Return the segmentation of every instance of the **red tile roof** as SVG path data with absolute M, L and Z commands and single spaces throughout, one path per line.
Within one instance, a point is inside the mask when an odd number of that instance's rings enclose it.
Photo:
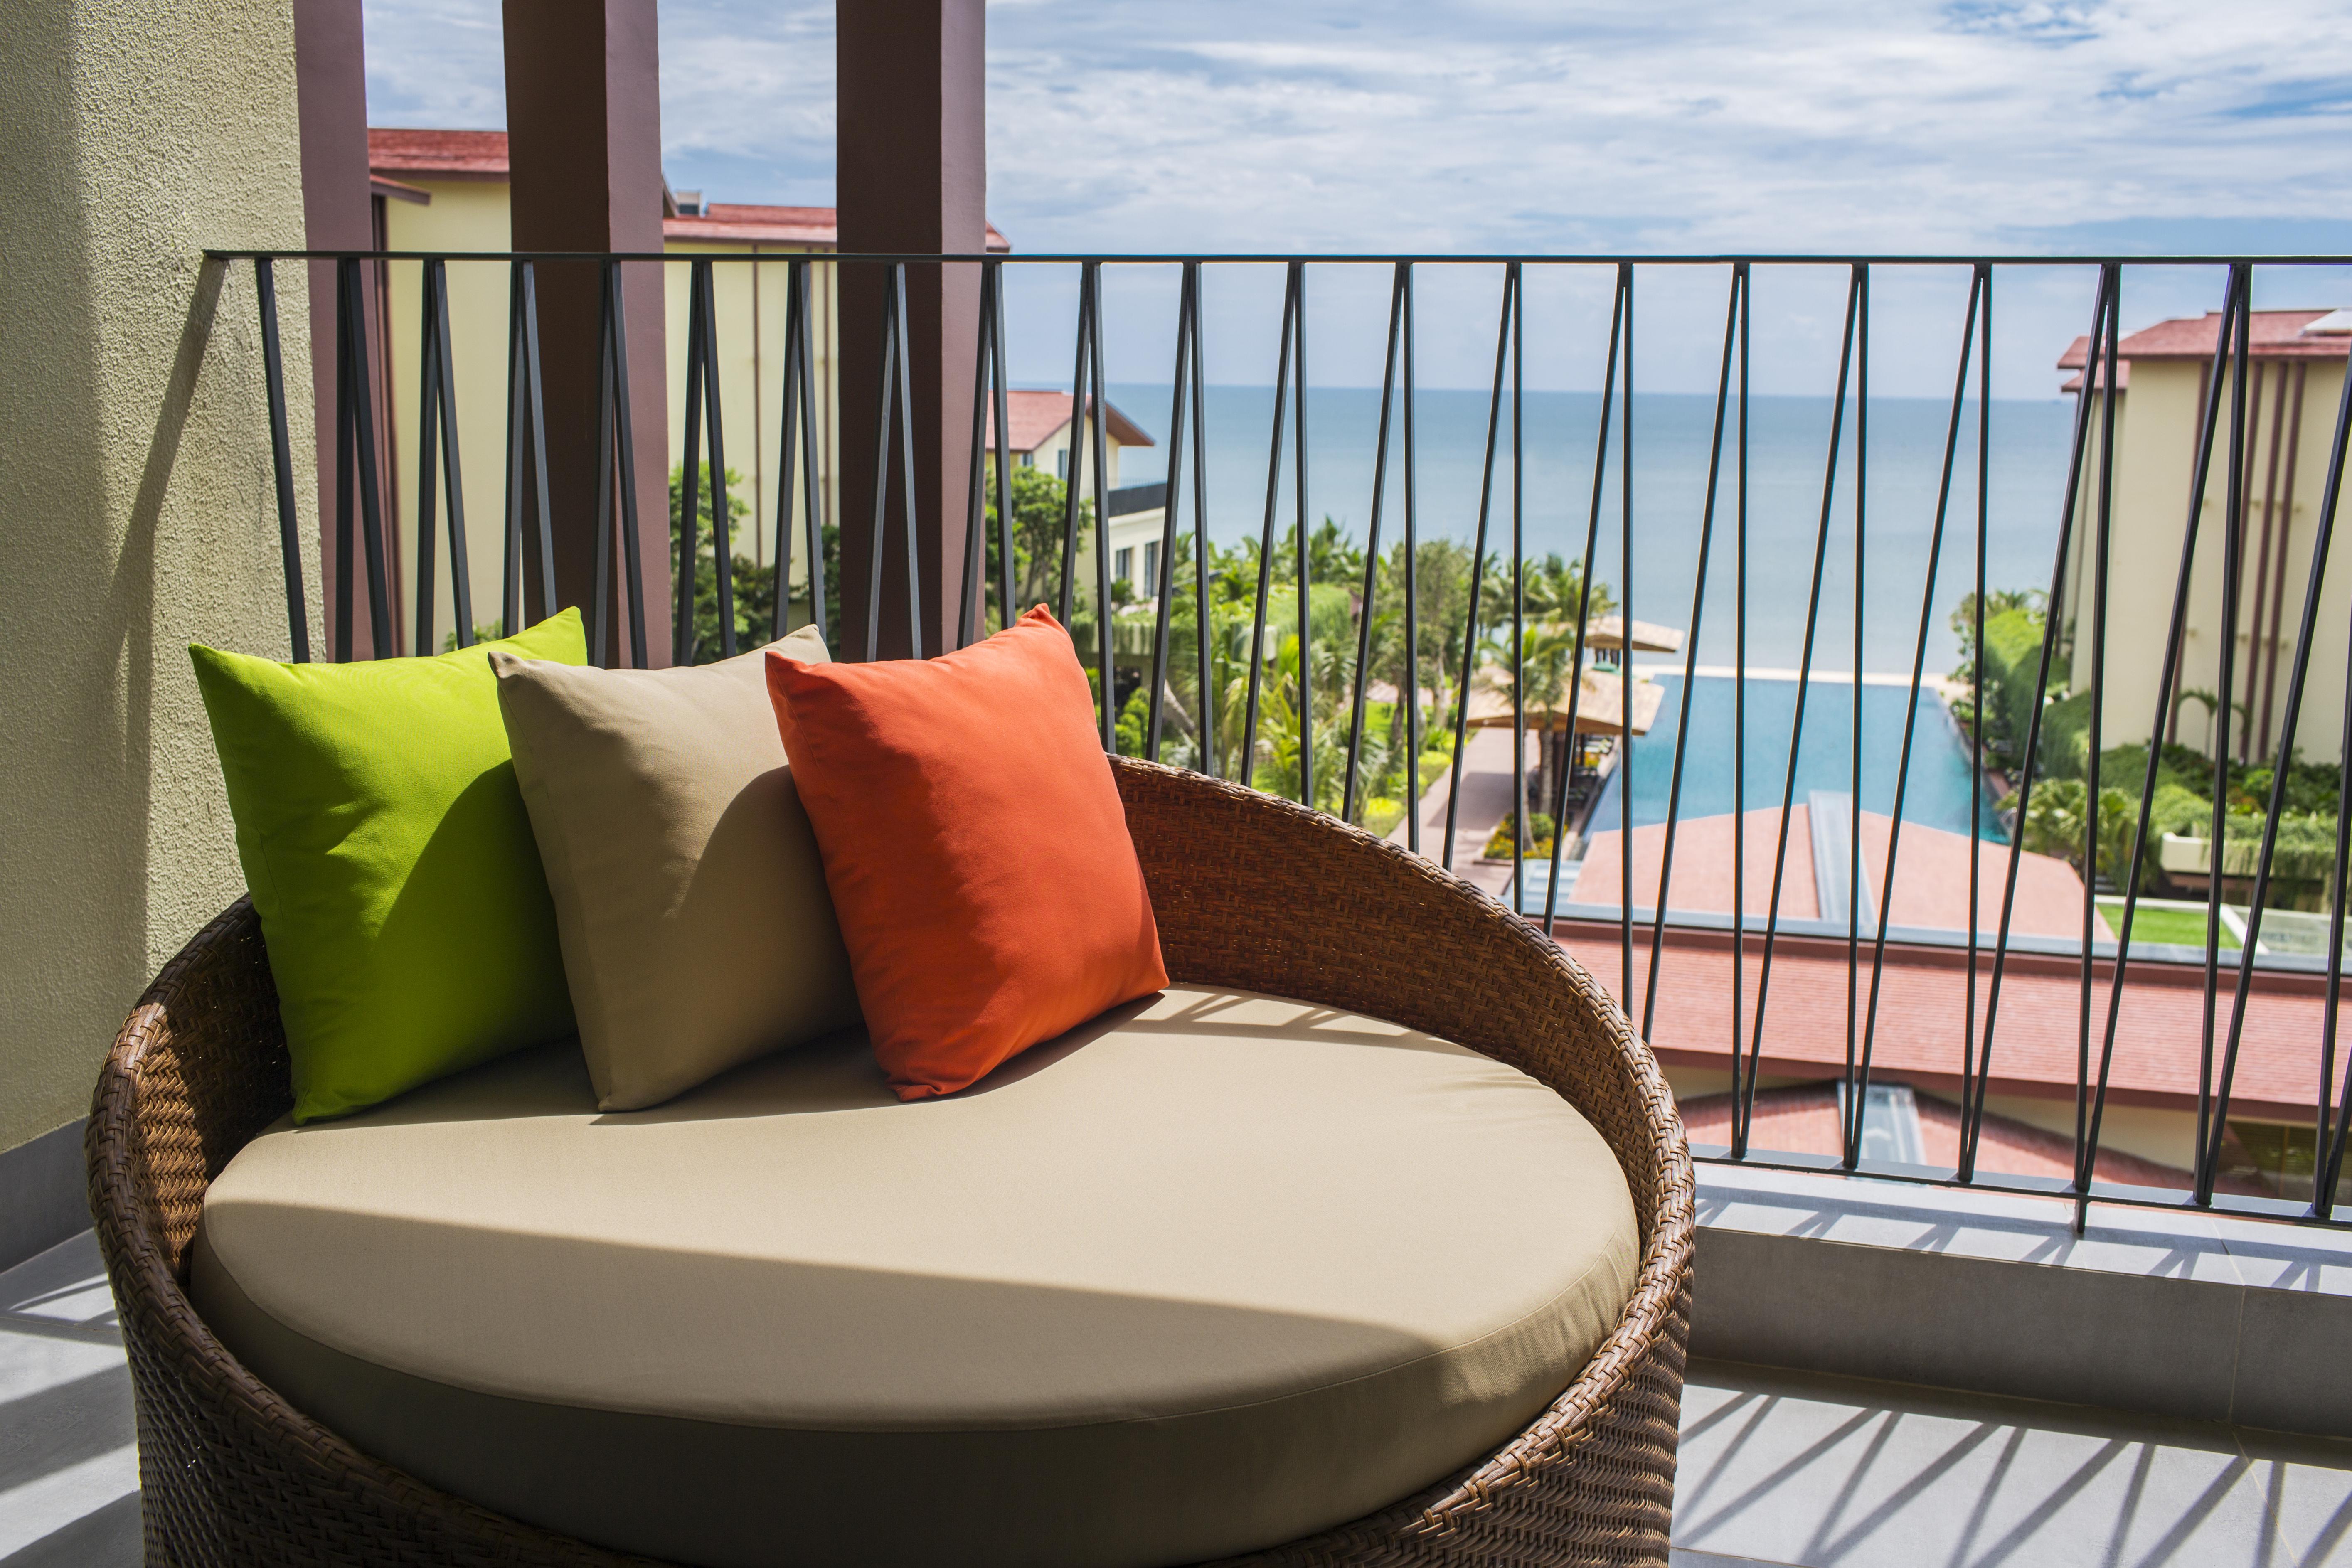
M 1957 1092 L 1967 1000 L 1966 949 L 1888 944 L 1882 975 L 1873 1070 L 1941 1093 Z M 2194 1109 L 2202 1030 L 2201 968 L 2137 958 L 2128 967 L 2111 1083 L 2114 1102 Z M 2078 958 L 2014 952 L 2006 960 L 1990 1074 L 1996 1094 L 2072 1095 L 2081 1000 Z M 1843 1068 L 1850 981 L 1844 939 L 1782 934 L 1776 944 L 1761 1052 L 1765 1075 L 1816 1079 Z M 2315 1094 L 2325 975 L 2258 971 L 2245 1024 L 2232 1101 L 2242 1114 L 2295 1117 Z M 1669 927 L 1664 939 L 1652 1046 L 1667 1063 L 1721 1069 L 1728 1066 L 1732 970 L 1729 931 Z M 1967 908 L 1967 837 L 1906 823 L 1889 925 L 1962 930 Z M 1678 836 L 1670 908 L 1729 912 L 1731 816 L 1684 822 Z M 2013 932 L 2072 938 L 2081 931 L 2082 882 L 2062 859 L 2021 855 Z M 1745 814 L 1748 943 L 1741 987 L 1743 1026 L 1752 1031 L 1779 813 L 1771 807 Z M 1559 942 L 1616 995 L 1621 948 L 1614 921 L 1559 921 Z M 1780 910 L 1785 919 L 1817 919 L 1810 829 L 1793 812 Z M 1583 903 L 1617 901 L 1620 835 L 1594 834 L 1574 896 Z M 1634 830 L 1634 904 L 1654 903 L 1664 828 Z M 1997 929 L 2006 851 L 1988 844 L 1979 891 L 1982 929 Z M 1874 900 L 1882 882 L 1890 818 L 1865 812 L 1861 838 Z M 2103 1037 L 2111 963 L 2096 961 L 2091 1036 L 2095 1053 Z M 1865 933 L 1853 1001 L 1858 1020 L 1867 1009 L 1873 954 Z M 1980 1039 L 1992 969 L 1989 938 L 1979 960 L 1975 1016 Z M 2236 971 L 2225 961 L 2220 978 L 2219 1027 L 2225 1032 Z M 1647 926 L 1635 931 L 1635 977 L 1647 979 Z
M 502 131 L 464 131 L 370 128 L 369 134 L 372 170 L 376 175 L 429 179 L 504 181 L 510 174 L 507 133 Z M 835 208 L 713 203 L 700 214 L 665 218 L 665 238 L 719 242 L 793 244 L 833 248 L 838 244 Z M 992 224 L 987 228 L 987 248 L 993 252 L 1010 251 L 1010 241 Z
M 767 205 L 710 203 L 698 215 L 683 215 L 665 219 L 664 229 L 666 239 L 721 242 L 799 244 L 830 248 L 837 246 L 836 209 L 830 207 Z M 1010 252 L 1010 241 L 992 224 L 987 228 L 986 247 L 992 252 Z
M 382 174 L 446 179 L 506 179 L 509 172 L 508 139 L 506 132 L 371 128 L 368 132 L 372 171 Z
M 1017 390 L 1008 393 L 1008 447 L 1014 452 L 1032 452 L 1070 424 L 1075 399 L 1072 395 L 1050 390 Z M 1113 405 L 1108 405 L 1108 434 L 1121 446 L 1151 447 L 1154 440 Z M 992 405 L 988 416 L 986 443 L 992 447 L 994 440 L 994 417 Z
M 1781 936 L 1776 945 L 1760 1055 L 1766 1077 L 1812 1079 L 1835 1076 L 1844 1064 L 1850 973 L 1854 980 L 1858 1042 L 1872 981 L 1870 943 L 1864 940 L 1857 972 L 1850 972 L 1844 939 Z M 1881 981 L 1873 1073 L 1945 1095 L 1957 1095 L 1968 1003 L 1966 950 L 1888 944 Z M 2202 968 L 2135 959 L 2128 970 L 2112 1070 L 2110 1102 L 2190 1110 L 2197 1104 L 2202 1013 Z M 2006 960 L 1990 1075 L 1992 1094 L 2071 1097 L 2075 1078 L 2081 964 L 2075 957 L 2012 952 Z M 2232 1103 L 2236 1115 L 2308 1121 L 2315 1092 L 2326 975 L 2257 970 L 2244 1025 Z M 1732 1029 L 1730 932 L 1668 926 L 1650 1045 L 1667 1064 L 1727 1069 Z M 1620 934 L 1616 921 L 1561 921 L 1556 940 L 1612 994 L 1620 995 Z M 1752 1033 L 1762 948 L 1760 931 L 1750 925 L 1741 994 L 1743 1027 Z M 2095 961 L 2091 1040 L 2095 1064 L 2102 1042 L 2112 965 Z M 1992 964 L 1990 952 L 1979 954 L 1974 1018 L 1981 1045 Z M 1633 1012 L 1639 1017 L 1648 955 L 1648 931 L 1635 930 Z M 2225 963 L 2220 974 L 2217 1035 L 2226 1033 L 2235 978 L 2234 965 Z
M 2116 384 L 2118 391 L 2128 391 L 2131 382 L 2131 361 L 2118 356 L 2116 370 Z M 2061 392 L 2073 393 L 2081 391 L 2085 378 L 2078 368 L 2077 373 L 2068 378 L 2061 386 Z M 2075 356 L 2074 362 L 2078 367 L 2081 363 L 2080 354 L 2088 338 L 2078 337 L 2069 353 Z M 2095 385 L 2104 386 L 2104 366 L 2094 370 L 2091 378 Z M 2063 361 L 2060 368 L 2066 368 Z
M 2308 333 L 2305 329 L 2335 312 L 2325 310 L 2258 310 L 2251 313 L 2249 353 L 2253 358 L 2303 360 L 2343 358 L 2352 352 L 2352 335 L 2340 332 Z M 2128 390 L 2130 360 L 2209 360 L 2213 356 L 2221 331 L 2221 314 L 2215 310 L 2201 317 L 2170 320 L 2121 338 L 2117 345 L 2119 390 Z M 2057 361 L 2057 369 L 2080 371 L 2084 368 L 2090 345 L 2088 336 L 2077 336 Z M 2062 390 L 2080 391 L 2082 376 L 2069 378 Z
M 837 240 L 836 210 L 827 207 L 707 204 L 700 215 L 682 215 L 664 220 L 665 238 L 671 239 L 795 244 L 832 247 Z

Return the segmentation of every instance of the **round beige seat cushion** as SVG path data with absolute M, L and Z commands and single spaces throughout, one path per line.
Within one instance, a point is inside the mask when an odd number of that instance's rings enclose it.
M 1597 1132 L 1552 1090 L 1479 1054 L 1384 1022 L 1253 994 L 1180 988 L 1121 1007 L 949 1099 L 902 1105 L 854 1032 L 752 1062 L 657 1110 L 600 1114 L 576 1046 L 525 1051 L 341 1121 L 268 1130 L 233 1159 L 207 1194 L 194 1268 L 194 1300 L 220 1339 L 267 1384 L 359 1448 L 485 1507 L 613 1548 L 685 1563 L 1177 1564 L 1276 1543 L 1373 1511 L 1476 1460 L 1519 1430 L 1570 1384 L 1621 1313 L 1637 1272 L 1636 1223 L 1623 1174 Z

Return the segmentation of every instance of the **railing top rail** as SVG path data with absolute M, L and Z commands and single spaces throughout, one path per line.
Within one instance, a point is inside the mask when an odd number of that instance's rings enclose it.
M 811 250 L 692 252 L 696 258 L 719 262 L 772 262 L 819 258 L 830 262 L 891 264 L 997 262 L 1029 266 L 1098 264 L 1174 266 L 1196 263 L 1283 265 L 1297 261 L 1332 265 L 1576 266 L 1660 265 L 1664 266 L 1997 266 L 2009 267 L 2187 266 L 2352 267 L 2352 255 L 2101 254 L 2008 255 L 1958 253 L 1712 253 L 1633 254 L 1265 252 L 1198 253 L 873 253 Z M 210 261 L 286 260 L 677 261 L 687 253 L 663 251 L 527 251 L 241 249 L 209 247 L 203 253 Z

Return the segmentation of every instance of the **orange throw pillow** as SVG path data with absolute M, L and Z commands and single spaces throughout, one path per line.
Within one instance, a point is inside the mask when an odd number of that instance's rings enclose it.
M 1167 984 L 1154 917 L 1119 796 L 1096 727 L 1090 686 L 1067 633 L 1041 605 L 1011 627 L 969 648 L 928 660 L 812 664 L 769 652 L 768 683 L 795 783 L 817 840 L 858 996 L 877 1058 L 901 1100 L 927 1099 L 964 1089 L 1016 1053 Z

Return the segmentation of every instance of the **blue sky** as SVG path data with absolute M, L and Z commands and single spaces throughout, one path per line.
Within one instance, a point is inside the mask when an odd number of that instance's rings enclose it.
M 1022 250 L 1814 251 L 2352 250 L 2352 4 L 2263 0 L 1874 0 L 1874 4 L 1512 0 L 998 0 L 989 7 L 990 213 Z M 663 0 L 664 161 L 673 183 L 725 200 L 828 204 L 832 198 L 832 4 Z M 371 121 L 378 124 L 496 127 L 503 119 L 498 0 L 367 0 Z M 2046 342 L 2088 313 L 2087 279 L 2055 276 L 2012 291 L 2000 321 L 2021 335 L 2011 391 L 2048 394 Z M 2217 281 L 2160 276 L 2126 304 L 2126 326 L 2216 303 Z M 1463 279 L 1461 350 L 1432 360 L 1433 380 L 1477 380 L 1470 324 L 1491 307 L 1491 281 Z M 1666 305 L 1698 343 L 1719 329 L 1721 281 L 1696 279 Z M 2258 303 L 2352 303 L 2352 287 L 2340 274 L 2265 282 Z M 1956 336 L 1962 279 L 1919 309 Z M 1377 346 L 1330 361 L 1343 380 L 1377 378 Z M 1113 360 L 1161 363 L 1161 335 L 1141 331 Z M 1923 363 L 1888 374 L 1924 394 L 1950 373 Z M 1335 309 L 1378 310 L 1377 287 L 1341 285 Z M 1587 321 L 1591 290 L 1567 289 L 1559 309 Z M 1809 284 L 1790 312 L 1820 315 Z M 1709 356 L 1681 352 L 1673 380 Z M 1222 313 L 1254 323 L 1263 302 Z

